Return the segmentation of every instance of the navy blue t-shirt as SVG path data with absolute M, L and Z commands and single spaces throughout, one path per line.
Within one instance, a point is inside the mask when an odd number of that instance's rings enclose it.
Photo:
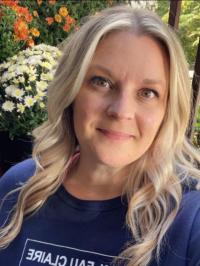
M 91 201 L 78 199 L 68 193 L 62 185 L 61 185 L 54 195 L 50 196 L 41 209 L 35 214 L 25 218 L 20 232 L 16 238 L 7 248 L 0 250 L 0 266 L 37 266 L 41 265 L 50 266 L 105 266 L 110 265 L 115 257 L 117 257 L 131 239 L 130 233 L 125 225 L 125 217 L 127 209 L 126 202 L 119 197 L 113 199 L 101 201 Z M 164 266 L 200 266 L 200 191 L 187 191 L 183 197 L 178 215 L 164 238 L 164 244 L 161 253 L 160 263 L 158 263 L 153 259 L 149 266 L 155 266 L 159 265 Z M 21 185 L 28 180 L 28 178 L 34 174 L 35 168 L 34 160 L 29 159 L 11 168 L 0 180 L 0 200 L 8 192 Z M 17 197 L 17 193 L 6 199 L 0 212 L 0 223 L 1 227 L 5 223 L 11 208 L 16 201 Z M 122 264 L 126 262 L 121 260 Z

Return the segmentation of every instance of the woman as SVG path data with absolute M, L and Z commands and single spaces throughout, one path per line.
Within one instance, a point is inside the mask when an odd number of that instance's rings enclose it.
M 54 80 L 48 89 L 48 121 L 34 131 L 35 143 L 32 160 L 28 160 L 17 165 L 10 169 L 1 180 L 0 189 L 1 199 L 9 192 L 7 198 L 2 202 L 0 243 L 2 248 L 0 252 L 0 265 L 52 265 L 87 266 L 94 265 L 104 266 L 113 263 L 124 265 L 157 265 L 168 266 L 199 265 L 200 261 L 200 223 L 199 204 L 200 194 L 196 189 L 200 174 L 193 161 L 199 161 L 199 153 L 188 143 L 185 134 L 189 118 L 191 93 L 187 65 L 182 49 L 173 32 L 153 13 L 143 10 L 134 10 L 128 7 L 122 6 L 104 10 L 88 20 L 66 43 L 62 58 L 56 72 Z M 10 211 L 17 200 L 17 205 Z

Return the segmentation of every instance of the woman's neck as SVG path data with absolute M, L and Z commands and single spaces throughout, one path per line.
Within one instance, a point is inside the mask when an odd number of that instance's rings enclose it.
M 73 195 L 81 199 L 90 200 L 103 200 L 113 198 L 119 196 L 123 194 L 123 189 L 129 174 L 129 168 L 117 169 L 112 168 L 98 163 L 95 164 L 83 159 L 83 161 L 80 157 L 70 170 L 68 174 L 64 180 L 63 184 L 67 191 Z

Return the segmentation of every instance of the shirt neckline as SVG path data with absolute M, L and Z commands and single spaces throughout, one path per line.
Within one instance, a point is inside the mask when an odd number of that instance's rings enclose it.
M 127 205 L 125 197 L 121 196 L 120 196 L 106 200 L 83 200 L 76 197 L 68 192 L 63 185 L 61 185 L 58 190 L 58 194 L 66 204 L 76 209 L 82 210 L 95 211 L 107 211 L 112 210 L 118 208 L 123 208 Z

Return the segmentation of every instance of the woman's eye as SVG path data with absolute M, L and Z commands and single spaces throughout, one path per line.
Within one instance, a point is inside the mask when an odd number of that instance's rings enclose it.
M 149 98 L 150 99 L 155 97 L 159 97 L 159 95 L 157 91 L 152 89 L 142 89 L 140 92 L 140 96 L 141 96 L 145 98 Z
M 112 86 L 111 81 L 108 80 L 108 79 L 98 76 L 94 76 L 96 77 L 92 77 L 91 80 L 92 85 L 100 87 L 108 88 Z

